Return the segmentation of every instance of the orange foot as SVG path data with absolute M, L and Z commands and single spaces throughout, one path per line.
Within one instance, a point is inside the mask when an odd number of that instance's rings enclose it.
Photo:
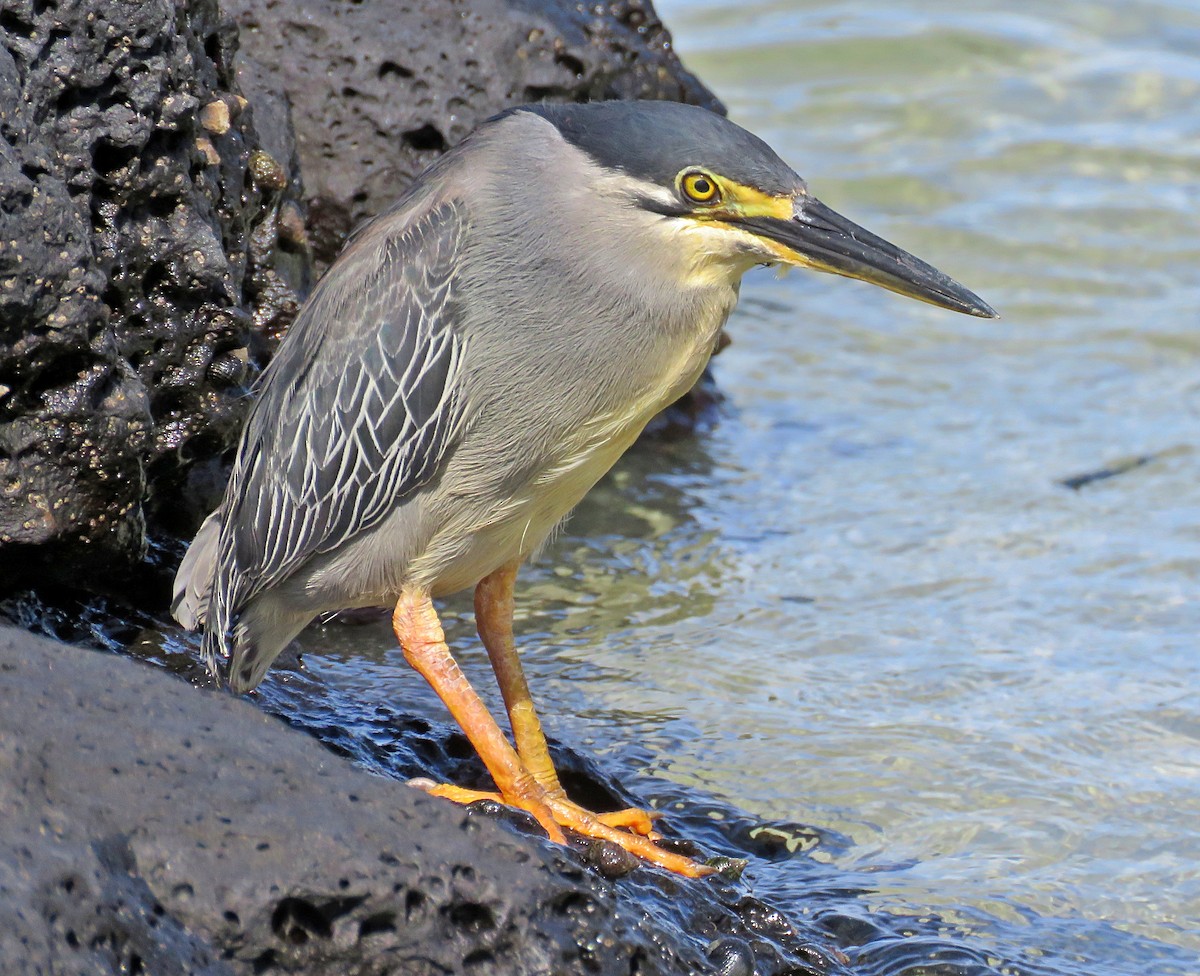
M 489 800 L 524 810 L 534 816 L 547 832 L 551 840 L 564 844 L 563 827 L 580 835 L 613 843 L 639 858 L 687 877 L 698 878 L 713 874 L 717 869 L 662 849 L 652 842 L 659 836 L 653 829 L 653 823 L 663 815 L 658 812 L 632 808 L 604 814 L 593 814 L 563 796 L 556 796 L 535 786 L 533 796 L 505 796 L 499 793 L 473 790 L 446 784 L 439 784 L 427 779 L 412 779 L 409 785 L 460 804 L 467 804 L 482 800 Z M 551 815 L 547 821 L 546 810 Z

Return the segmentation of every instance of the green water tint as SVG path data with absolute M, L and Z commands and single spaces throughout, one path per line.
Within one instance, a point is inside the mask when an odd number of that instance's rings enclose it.
M 940 312 L 855 283 L 807 274 L 749 276 L 715 373 L 726 400 L 714 429 L 697 439 L 638 449 L 597 489 L 518 589 L 519 627 L 531 684 L 552 734 L 590 754 L 632 787 L 663 781 L 726 800 L 795 836 L 788 860 L 751 862 L 743 879 L 758 896 L 802 913 L 811 894 L 793 868 L 804 858 L 846 881 L 846 905 L 910 920 L 926 936 L 869 930 L 847 952 L 861 973 L 957 972 L 926 937 L 931 928 L 971 950 L 977 967 L 1078 976 L 1200 973 L 1200 609 L 1200 458 L 1196 453 L 1200 391 L 1200 8 L 1190 3 L 695 3 L 659 3 L 687 62 L 726 99 L 735 118 L 769 140 L 830 205 L 958 278 L 998 308 L 1004 319 L 991 323 Z M 312 670 L 357 699 L 426 701 L 385 626 L 325 629 L 305 639 Z M 452 603 L 447 628 L 470 676 L 498 704 L 465 600 Z

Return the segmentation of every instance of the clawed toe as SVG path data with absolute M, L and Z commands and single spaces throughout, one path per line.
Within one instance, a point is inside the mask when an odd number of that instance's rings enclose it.
M 639 826 L 648 826 L 656 818 L 644 811 L 620 811 L 612 815 L 595 815 L 571 802 L 551 799 L 550 804 L 557 823 L 583 836 L 612 842 L 639 858 L 686 877 L 699 878 L 715 873 L 716 869 L 683 856 L 668 851 L 655 844 L 650 836 L 617 828 L 605 821 L 605 817 L 613 816 L 620 820 L 632 820 Z M 643 815 L 640 817 L 626 817 L 630 812 Z
M 484 799 L 523 810 L 533 816 L 546 832 L 551 841 L 565 845 L 566 839 L 555 816 L 543 797 L 535 794 L 522 796 L 516 795 L 506 796 L 496 792 L 474 790 L 455 786 L 450 784 L 440 784 L 424 778 L 416 778 L 408 781 L 408 785 L 418 788 L 431 795 L 440 797 L 465 806 Z
M 646 837 L 652 840 L 657 840 L 661 836 L 654 829 L 654 823 L 663 817 L 663 813 L 659 811 L 649 811 L 638 808 L 628 808 L 622 810 L 595 815 L 597 820 L 604 825 L 614 828 L 622 828 Z
M 594 814 L 563 797 L 553 797 L 538 788 L 526 791 L 529 795 L 503 795 L 497 792 L 473 790 L 420 778 L 409 781 L 409 785 L 460 804 L 469 804 L 485 799 L 527 811 L 543 826 L 552 841 L 565 844 L 564 828 L 582 836 L 614 843 L 638 858 L 687 877 L 698 878 L 714 873 L 715 869 L 659 847 L 654 842 L 659 836 L 653 829 L 654 822 L 662 817 L 662 813 L 633 808 L 602 814 Z

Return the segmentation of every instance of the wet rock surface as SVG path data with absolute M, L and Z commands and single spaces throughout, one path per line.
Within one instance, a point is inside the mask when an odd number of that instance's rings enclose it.
M 15 0 L 0 17 L 0 324 L 0 585 L 63 578 L 62 570 L 104 570 L 103 583 L 112 585 L 143 556 L 146 514 L 174 514 L 177 484 L 190 460 L 215 455 L 230 444 L 242 419 L 245 387 L 258 366 L 251 334 L 281 329 L 295 310 L 295 295 L 273 266 L 280 236 L 275 229 L 293 183 L 280 163 L 266 158 L 233 80 L 234 33 L 213 0 L 190 3 L 39 3 Z
M 0 956 L 6 973 L 598 973 L 742 973 L 757 958 L 758 972 L 806 974 L 844 971 L 831 955 L 803 938 L 793 924 L 725 878 L 686 883 L 642 867 L 613 882 L 583 864 L 580 856 L 365 771 L 244 701 L 198 690 L 152 667 L 3 628 L 0 632 L 0 884 Z
M 10 52 L 0 47 L 0 350 L 0 496 L 3 500 L 0 545 L 9 574 L 24 559 L 53 564 L 68 549 L 86 541 L 99 563 L 142 543 L 141 498 L 145 488 L 140 459 L 149 441 L 151 423 L 146 388 L 116 352 L 109 326 L 110 311 L 101 298 L 106 278 L 94 262 L 88 218 L 75 207 L 69 184 L 55 173 L 55 152 L 33 131 L 32 108 L 21 101 L 17 66 Z

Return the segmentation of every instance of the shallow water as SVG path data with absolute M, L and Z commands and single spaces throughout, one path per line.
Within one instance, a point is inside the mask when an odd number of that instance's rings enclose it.
M 962 280 L 1002 311 L 999 323 L 958 317 L 846 280 L 808 274 L 749 276 L 715 372 L 725 399 L 711 430 L 696 438 L 635 450 L 583 505 L 560 538 L 522 578 L 519 626 L 530 678 L 551 734 L 590 754 L 634 791 L 652 796 L 664 780 L 728 802 L 763 818 L 811 825 L 819 841 L 801 856 L 847 890 L 840 911 L 911 918 L 921 931 L 906 941 L 904 924 L 843 942 L 857 972 L 1039 972 L 1077 976 L 1200 973 L 1200 509 L 1197 422 L 1200 398 L 1200 10 L 1196 3 L 954 3 L 926 0 L 823 3 L 662 0 L 658 6 L 686 60 L 728 103 L 732 116 L 768 139 L 827 203 Z M 349 702 L 397 701 L 439 713 L 382 624 L 314 629 L 302 639 L 308 668 Z M 811 878 L 792 861 L 752 861 L 745 880 L 758 896 L 805 913 Z M 470 676 L 496 701 L 464 600 L 451 604 L 447 628 Z M 1071 489 L 1063 481 L 1096 471 L 1112 474 Z M 961 946 L 975 968 L 957 968 L 950 944 Z

